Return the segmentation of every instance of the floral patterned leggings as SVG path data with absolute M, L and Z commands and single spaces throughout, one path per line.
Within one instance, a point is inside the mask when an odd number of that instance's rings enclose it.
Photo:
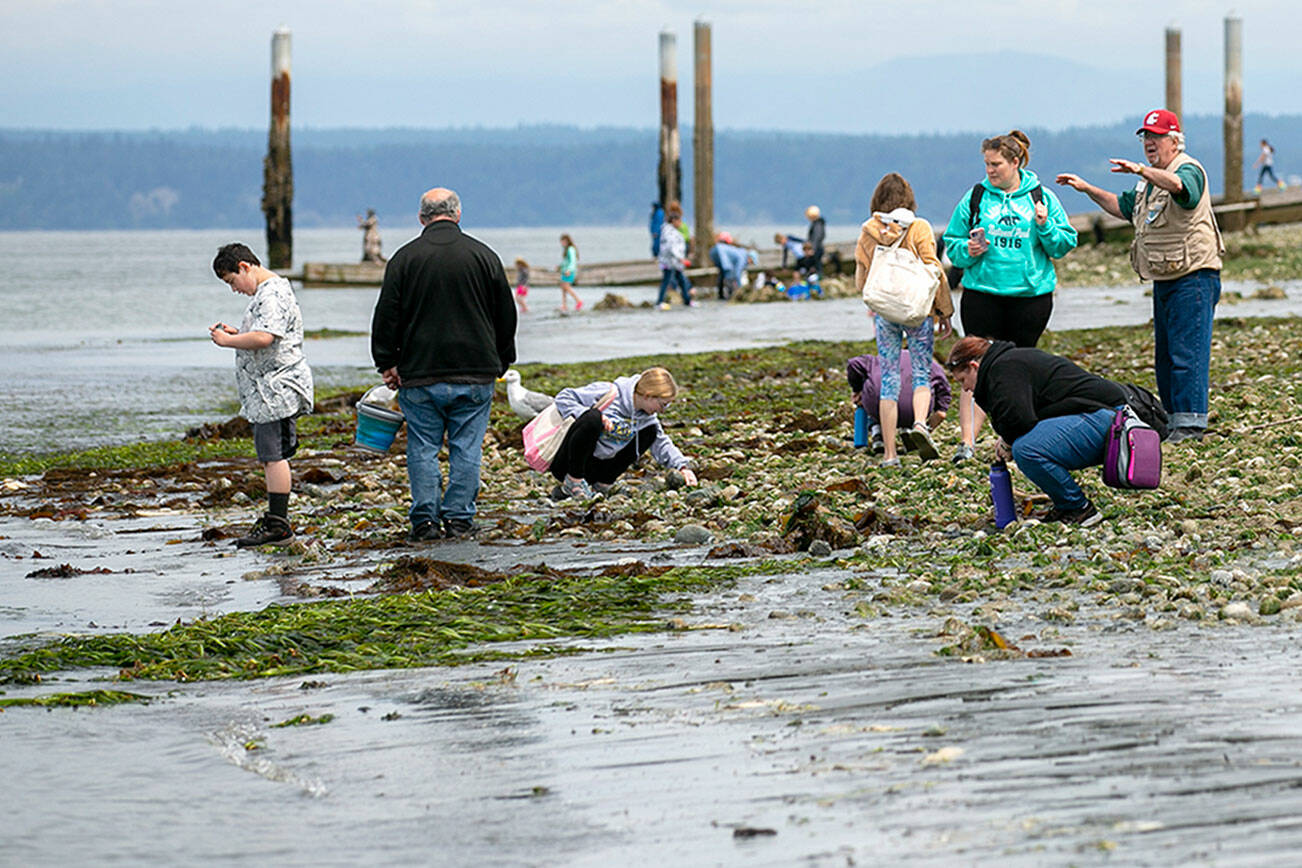
M 913 327 L 901 326 L 875 314 L 874 319 L 878 354 L 882 361 L 882 372 L 880 394 L 881 399 L 898 401 L 901 387 L 900 361 L 903 339 L 907 335 L 911 364 L 912 388 L 930 387 L 930 370 L 934 341 L 933 318 L 928 316 L 920 325 Z

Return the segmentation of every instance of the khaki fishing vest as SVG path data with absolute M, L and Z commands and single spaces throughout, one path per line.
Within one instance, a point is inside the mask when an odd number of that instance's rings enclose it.
M 1171 192 L 1146 182 L 1137 192 L 1132 217 L 1136 233 L 1131 248 L 1131 264 L 1142 280 L 1171 280 L 1204 268 L 1221 269 L 1224 246 L 1211 204 L 1209 185 L 1205 182 L 1201 197 L 1193 209 L 1186 209 L 1173 202 Z M 1194 159 L 1181 151 L 1164 169 L 1171 172 L 1186 164 L 1203 167 Z

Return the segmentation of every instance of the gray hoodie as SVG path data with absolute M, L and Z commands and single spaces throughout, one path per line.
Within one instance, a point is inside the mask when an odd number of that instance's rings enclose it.
M 555 397 L 556 408 L 563 418 L 573 418 L 594 407 L 604 399 L 613 385 L 616 390 L 614 400 L 602 412 L 603 417 L 611 423 L 611 430 L 603 432 L 598 439 L 593 455 L 598 458 L 610 458 L 630 443 L 636 435 L 639 447 L 650 437 L 655 437 L 649 448 L 653 458 L 662 466 L 674 469 L 681 469 L 690 463 L 664 431 L 656 415 L 635 410 L 633 396 L 635 387 L 641 377 L 637 375 L 617 378 L 614 382 L 597 381 L 581 387 L 562 389 Z

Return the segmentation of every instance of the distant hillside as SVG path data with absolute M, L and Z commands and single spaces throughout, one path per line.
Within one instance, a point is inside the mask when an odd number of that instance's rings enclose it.
M 350 225 L 355 214 L 370 206 L 385 216 L 414 213 L 419 193 L 435 184 L 456 188 L 478 225 L 632 224 L 642 222 L 655 192 L 656 131 L 627 128 L 586 129 L 547 126 L 504 129 L 309 129 L 293 131 L 297 226 Z M 0 229 L 244 228 L 261 225 L 260 200 L 266 132 L 247 130 L 196 130 L 137 133 L 83 133 L 0 130 Z M 806 204 L 819 203 L 830 222 L 856 222 L 866 217 L 868 197 L 881 174 L 898 170 L 914 184 L 922 213 L 939 221 L 982 174 L 978 134 L 868 136 L 719 130 L 716 134 L 716 222 L 722 224 L 797 221 Z M 1143 157 L 1131 122 L 1042 133 L 1032 129 L 1032 168 L 1046 178 L 1070 169 L 1120 190 L 1126 184 L 1106 177 L 1108 156 Z M 1271 117 L 1250 114 L 1245 120 L 1245 185 L 1250 187 L 1257 140 L 1264 135 L 1277 145 L 1280 172 L 1302 172 L 1302 115 Z M 1207 166 L 1214 191 L 1222 189 L 1221 122 L 1219 117 L 1193 117 L 1187 123 L 1191 152 Z M 687 207 L 691 208 L 691 130 L 685 127 L 684 190 Z M 1090 210 L 1084 196 L 1065 196 L 1068 211 Z

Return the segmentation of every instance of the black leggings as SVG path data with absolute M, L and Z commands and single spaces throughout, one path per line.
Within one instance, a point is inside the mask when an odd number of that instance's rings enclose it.
M 639 430 L 635 432 L 633 440 L 613 456 L 606 458 L 597 458 L 594 454 L 598 438 L 604 429 L 601 412 L 595 408 L 590 408 L 578 417 L 568 431 L 549 469 L 556 480 L 562 480 L 568 475 L 591 482 L 605 484 L 611 484 L 646 451 L 654 440 L 653 430 Z
M 964 287 L 961 295 L 960 312 L 964 334 L 1012 342 L 1019 347 L 1034 348 L 1048 323 L 1053 307 L 1053 293 L 1027 297 L 995 295 Z

